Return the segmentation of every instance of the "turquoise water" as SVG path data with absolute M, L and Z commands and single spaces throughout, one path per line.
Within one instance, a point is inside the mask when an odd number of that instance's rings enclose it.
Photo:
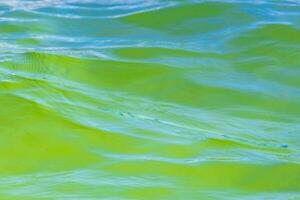
M 39 0 L 35 1 L 1 0 L 0 5 L 0 187 L 0 199 L 152 199 L 300 199 L 300 1 L 214 1 L 188 0 L 184 1 L 154 0 L 142 1 L 108 0 Z

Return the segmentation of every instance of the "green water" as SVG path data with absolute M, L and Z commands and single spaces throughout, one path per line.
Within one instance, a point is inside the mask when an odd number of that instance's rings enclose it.
M 141 200 L 240 199 L 300 199 L 300 1 L 205 1 L 197 0 L 175 1 L 164 0 L 132 1 L 62 0 L 44 1 L 0 0 L 0 199 L 70 199 Z

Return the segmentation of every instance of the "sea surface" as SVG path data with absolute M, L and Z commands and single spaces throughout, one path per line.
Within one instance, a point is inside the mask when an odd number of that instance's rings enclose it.
M 245 199 L 300 200 L 300 1 L 296 0 L 217 0 L 213 1 L 195 0 L 0 0 L 0 199 L 7 200 L 47 199 L 94 200 L 207 200 Z

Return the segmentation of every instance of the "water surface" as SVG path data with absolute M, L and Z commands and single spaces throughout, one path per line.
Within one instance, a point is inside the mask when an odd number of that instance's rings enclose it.
M 7 199 L 152 199 L 300 199 L 300 1 L 220 1 L 188 0 L 184 1 L 156 0 L 139 1 L 113 0 L 50 0 L 1 0 L 0 6 L 0 199 Z

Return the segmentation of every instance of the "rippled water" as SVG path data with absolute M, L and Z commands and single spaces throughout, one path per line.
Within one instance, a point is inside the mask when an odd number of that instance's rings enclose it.
M 291 1 L 214 1 L 188 0 L 184 1 L 154 0 L 141 1 L 135 0 L 38 0 L 0 0 L 0 199 L 7 199 L 171 199 L 300 199 L 300 1 Z

